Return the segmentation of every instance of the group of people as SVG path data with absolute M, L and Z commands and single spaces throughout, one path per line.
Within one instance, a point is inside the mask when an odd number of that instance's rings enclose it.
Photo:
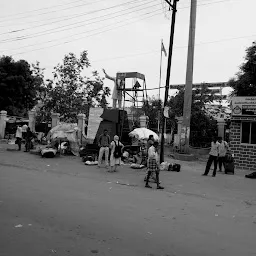
M 19 146 L 18 147 L 19 152 L 21 149 L 22 139 L 26 140 L 25 141 L 25 152 L 29 152 L 32 146 L 32 140 L 34 137 L 34 135 L 30 128 L 25 124 L 22 126 L 18 125 L 16 131 L 16 139 L 15 143 Z
M 209 156 L 203 176 L 207 176 L 210 170 L 212 163 L 214 163 L 214 167 L 212 176 L 214 177 L 216 176 L 218 164 L 219 164 L 219 170 L 221 173 L 222 169 L 223 164 L 224 166 L 225 161 L 225 157 L 229 148 L 228 143 L 221 138 L 223 137 L 214 137 L 212 142 L 211 143 L 211 149 L 209 153 Z
M 102 135 L 100 135 L 98 143 L 99 148 L 98 167 L 100 168 L 102 165 L 102 159 L 104 155 L 106 169 L 107 168 L 109 167 L 109 152 L 110 154 L 110 168 L 109 172 L 116 172 L 117 170 L 117 166 L 121 164 L 121 158 L 124 146 L 120 141 L 118 136 L 116 135 L 115 134 L 114 139 L 112 142 L 111 140 L 107 129 L 105 129 Z
M 98 142 L 99 149 L 98 164 L 99 169 L 102 165 L 102 160 L 104 155 L 105 163 L 105 167 L 108 168 L 109 166 L 109 152 L 110 154 L 110 168 L 109 172 L 117 172 L 117 166 L 121 164 L 121 158 L 123 153 L 124 145 L 120 141 L 117 135 L 114 136 L 114 140 L 112 142 L 106 128 L 102 135 L 100 135 Z M 157 185 L 157 189 L 164 189 L 160 184 L 159 177 L 160 165 L 158 149 L 159 143 L 155 141 L 153 135 L 150 135 L 146 145 L 143 142 L 142 149 L 142 157 L 146 158 L 147 171 L 147 175 L 145 179 L 145 187 L 150 188 L 152 187 L 149 184 L 149 180 L 154 173 L 155 178 Z

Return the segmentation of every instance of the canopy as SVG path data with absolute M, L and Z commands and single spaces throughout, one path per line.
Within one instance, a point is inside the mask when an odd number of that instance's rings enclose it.
M 62 123 L 52 128 L 49 132 L 47 136 L 48 141 L 49 140 L 64 139 L 68 141 L 70 145 L 71 151 L 74 155 L 78 156 L 79 154 L 79 145 L 80 147 L 79 140 L 79 136 L 78 132 L 80 132 L 80 130 L 77 126 L 77 124 L 66 123 Z
M 129 134 L 130 137 L 135 137 L 137 139 L 148 139 L 150 135 L 153 135 L 154 139 L 154 140 L 159 141 L 159 137 L 156 133 L 149 129 L 145 128 L 137 128 L 135 129 L 131 132 Z

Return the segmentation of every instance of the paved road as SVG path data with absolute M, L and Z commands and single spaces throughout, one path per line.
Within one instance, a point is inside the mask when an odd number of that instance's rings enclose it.
M 0 256 L 23 256 L 34 255 L 39 256 L 58 255 L 62 256 L 69 255 L 75 256 L 98 255 L 125 256 L 171 256 L 175 255 L 186 256 L 237 255 L 242 256 L 256 255 L 256 245 L 255 241 L 256 227 L 256 188 L 254 180 L 245 179 L 241 173 L 233 176 L 219 174 L 216 178 L 200 176 L 204 167 L 204 163 L 183 163 L 182 173 L 173 173 L 163 172 L 161 176 L 162 184 L 167 188 L 163 191 L 151 190 L 143 187 L 144 172 L 124 167 L 116 174 L 107 173 L 104 169 L 84 166 L 78 157 L 64 157 L 52 159 L 43 159 L 35 155 L 27 154 L 23 152 L 9 152 L 1 149 L 0 154 Z

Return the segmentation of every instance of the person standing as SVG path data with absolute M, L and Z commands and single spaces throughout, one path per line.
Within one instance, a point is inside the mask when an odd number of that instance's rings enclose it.
M 22 127 L 22 138 L 26 140 L 26 135 L 28 127 L 25 123 Z
M 30 131 L 30 127 L 28 127 L 26 133 L 25 141 L 26 139 L 25 146 L 25 152 L 29 152 L 31 148 L 31 142 L 33 138 L 33 134 L 31 130 Z
M 16 134 L 16 144 L 18 145 L 18 149 L 20 152 L 21 148 L 22 134 L 22 128 L 19 124 L 17 127 Z
M 207 176 L 210 170 L 212 163 L 213 161 L 214 163 L 214 168 L 213 172 L 212 177 L 215 177 L 216 175 L 217 167 L 219 152 L 219 142 L 218 142 L 216 137 L 214 137 L 212 142 L 211 143 L 211 149 L 209 153 L 209 156 L 203 176 Z
M 148 172 L 145 187 L 149 188 L 153 188 L 148 184 L 149 182 L 149 180 L 152 173 L 155 172 L 156 175 L 157 189 L 164 189 L 164 187 L 161 187 L 159 181 L 159 162 L 158 145 L 159 145 L 157 141 L 155 141 L 153 145 L 149 148 L 148 153 Z
M 113 140 L 110 145 L 111 152 L 110 159 L 110 164 L 111 168 L 110 172 L 116 172 L 117 170 L 117 166 L 121 164 L 121 158 L 124 146 L 119 140 L 119 137 L 116 135 L 115 135 Z
M 224 165 L 225 159 L 226 154 L 228 149 L 229 149 L 228 143 L 221 138 L 223 137 L 219 137 L 218 139 L 219 145 L 219 158 L 218 156 L 219 169 L 220 173 L 222 170 L 222 165 Z
M 100 149 L 99 149 L 98 166 L 99 167 L 101 167 L 102 162 L 102 158 L 105 153 L 105 166 L 108 167 L 109 150 L 110 142 L 110 136 L 108 135 L 108 131 L 106 128 L 101 136 L 100 134 L 99 141 L 98 145 Z

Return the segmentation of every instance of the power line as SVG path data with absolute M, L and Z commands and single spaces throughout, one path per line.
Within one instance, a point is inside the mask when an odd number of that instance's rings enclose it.
M 105 32 L 106 32 L 122 27 L 129 25 L 133 23 L 135 23 L 139 21 L 153 17 L 158 15 L 162 13 L 160 12 L 154 14 L 144 18 L 141 18 L 132 22 L 124 24 L 108 29 L 101 31 L 98 32 L 90 35 L 81 37 L 76 39 L 65 41 L 67 42 L 59 43 L 54 45 L 38 48 L 27 51 L 15 53 L 11 55 L 18 55 L 26 53 L 40 50 L 54 47 L 65 44 L 76 41 L 86 38 L 101 34 Z M 106 27 L 101 27 L 103 28 L 108 27 L 110 26 L 104 26 Z M 144 14 L 147 15 L 151 13 L 149 13 Z M 47 41 L 50 42 L 55 42 L 53 41 Z M 162 10 L 158 10 L 156 11 L 160 11 Z M 119 23 L 121 22 L 116 22 Z
M 65 3 L 57 5 L 55 5 L 47 7 L 31 10 L 24 12 L 22 12 L 6 16 L 0 17 L 0 19 L 3 19 L 19 15 L 30 13 L 32 12 L 32 13 L 43 10 L 50 9 L 61 6 L 68 5 L 78 2 L 84 2 L 84 0 L 76 0 L 78 1 L 74 1 L 70 3 Z M 101 1 L 97 1 L 95 2 L 87 3 L 87 5 L 99 2 Z
M 16 41 L 17 40 L 22 40 L 37 37 L 37 35 L 40 36 L 53 33 L 55 32 L 49 32 L 52 31 L 59 32 L 76 28 L 85 26 L 83 25 L 76 26 L 74 27 L 68 28 L 65 27 L 71 27 L 69 26 L 80 24 L 82 23 L 83 24 L 88 21 L 98 19 L 94 22 L 93 22 L 85 24 L 85 25 L 89 25 L 95 23 L 101 22 L 102 21 L 107 20 L 125 15 L 125 14 L 129 14 L 135 12 L 133 11 L 115 16 L 110 16 L 113 14 L 119 13 L 127 10 L 136 9 L 136 8 L 141 6 L 145 6 L 144 2 L 143 4 L 138 5 L 127 8 L 123 10 L 116 11 L 116 12 L 100 16 L 103 17 L 110 17 L 105 19 L 100 19 L 96 17 L 95 17 L 81 21 L 66 25 L 64 25 L 54 28 L 41 31 L 36 33 L 30 34 L 23 36 L 19 37 L 15 37 L 7 39 L 1 40 L 0 43 Z M 155 5 L 148 6 L 141 9 L 136 10 L 134 11 L 144 10 L 153 7 L 157 6 L 159 4 L 155 4 Z M 148 3 L 156 2 L 153 0 Z M 2 35 L 7 33 L 2 33 L 4 34 L 0 34 L 1 35 Z M 62 29 L 61 28 L 65 28 L 67 29 Z M 57 29 L 61 29 L 60 31 Z
M 48 40 L 48 41 L 43 42 L 39 44 L 38 43 L 34 44 L 27 45 L 23 47 L 21 47 L 14 49 L 9 49 L 12 50 L 16 50 L 20 49 L 19 50 L 23 48 L 27 48 L 32 46 L 36 46 L 51 42 L 55 42 L 56 40 Z M 79 35 L 82 33 L 78 33 L 68 36 L 63 37 L 58 39 L 57 40 L 63 39 L 70 38 L 72 36 Z M 88 33 L 89 32 L 95 31 L 95 29 L 93 29 L 88 31 L 84 31 Z M 112 25 L 108 25 L 104 26 L 100 28 L 99 29 L 111 26 Z M 142 13 L 144 14 L 140 14 L 143 15 L 147 15 L 148 13 Z M 157 10 L 153 10 L 155 11 L 151 12 L 148 14 L 155 12 Z M 120 21 L 118 22 L 114 22 L 116 23 L 120 23 Z M 122 16 L 124 15 L 120 15 L 118 16 Z M 125 20 L 129 20 L 131 19 L 127 19 Z M 111 19 L 113 18 L 112 16 Z M 134 12 L 133 10 L 132 12 Z
M 89 4 L 92 4 L 90 3 L 85 3 L 83 4 L 74 6 L 66 8 L 59 10 L 55 10 L 48 12 L 46 12 L 33 15 L 35 16 L 39 16 L 51 13 L 53 13 L 65 10 L 69 10 L 71 9 L 80 7 L 85 6 Z M 96 10 L 96 12 L 104 10 L 106 10 L 114 8 L 125 5 L 132 3 L 137 2 L 137 0 L 133 0 L 125 3 L 123 3 L 109 7 L 98 10 Z M 25 17 L 19 17 L 13 18 L 10 20 L 15 20 L 25 18 L 30 18 L 31 16 L 32 15 Z M 90 13 L 86 13 L 89 14 L 93 12 L 88 12 Z M 96 1 L 99 2 L 101 1 Z M 1 23 L 1 18 L 0 21 Z
M 0 43 L 7 43 L 9 42 L 23 40 L 31 38 L 45 35 L 55 33 L 49 31 L 54 31 L 59 28 L 67 27 L 81 23 L 82 23 L 89 20 L 95 19 L 96 18 L 92 18 L 86 20 L 77 22 L 72 24 L 60 26 L 56 28 L 53 28 L 49 30 L 45 30 L 40 32 L 27 35 L 19 37 L 12 38 L 1 40 Z M 89 14 L 104 10 L 105 10 L 119 6 L 121 4 L 114 6 L 98 10 L 89 13 Z M 222 0 L 222 1 L 207 3 L 208 4 L 203 4 L 201 5 L 206 5 L 218 3 L 223 2 L 230 1 L 232 0 Z M 66 28 L 68 29 L 63 29 L 55 32 L 59 32 L 72 29 L 74 28 Z M 34 27 L 38 27 L 51 24 L 52 23 L 47 23 Z M 16 32 L 26 30 L 31 28 L 26 28 L 28 29 L 23 29 L 15 31 Z M 188 7 L 182 7 L 179 9 L 183 9 L 188 8 Z M 8 33 L 13 33 L 11 32 L 8 32 L 0 34 L 1 35 Z M 97 23 L 97 22 L 94 22 L 90 23 L 85 25 L 88 25 L 93 23 Z M 75 27 L 75 28 L 84 26 L 82 25 L 78 26 Z M 137 5 L 136 7 L 142 6 L 143 4 L 141 5 Z M 108 16 L 108 14 L 103 16 L 101 17 Z M 150 1 L 149 3 L 153 2 L 154 1 Z M 155 5 L 154 5 L 150 7 L 157 6 Z M 131 7 L 130 9 L 134 8 L 135 7 Z M 85 16 L 83 15 L 85 14 L 81 15 L 79 16 Z M 133 2 L 135 1 L 132 1 L 129 3 Z M 146 0 L 141 0 L 144 1 Z M 123 5 L 122 3 L 121 5 Z M 123 11 L 122 9 L 121 11 Z M 121 16 L 120 14 L 119 16 Z M 106 18 L 105 20 L 107 20 Z M 45 32 L 47 33 L 44 33 Z

